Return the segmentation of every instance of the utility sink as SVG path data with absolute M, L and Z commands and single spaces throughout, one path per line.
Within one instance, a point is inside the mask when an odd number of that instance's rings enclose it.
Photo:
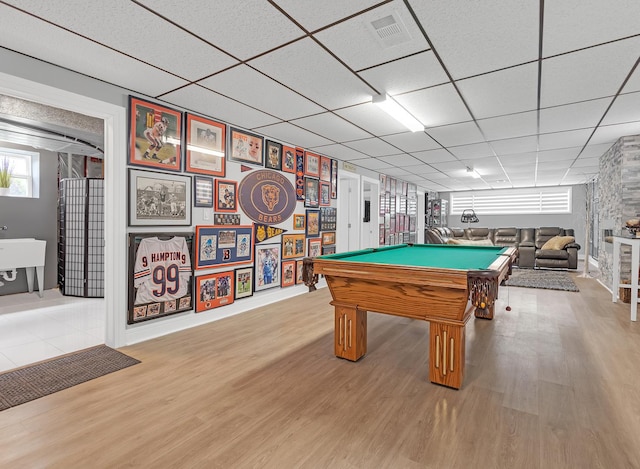
M 44 282 L 44 267 L 45 261 L 46 241 L 32 238 L 19 238 L 15 239 L 0 239 L 0 272 L 8 271 L 19 268 L 26 268 L 27 280 L 29 292 L 33 292 L 34 280 L 34 271 L 37 272 L 39 295 L 42 297 L 43 286 Z

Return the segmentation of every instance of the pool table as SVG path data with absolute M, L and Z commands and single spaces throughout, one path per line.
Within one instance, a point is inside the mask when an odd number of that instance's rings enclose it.
M 335 329 L 334 340 L 335 356 L 353 361 L 360 359 L 367 352 L 367 311 L 430 321 L 429 378 L 431 382 L 458 389 L 462 386 L 465 357 L 465 326 L 473 311 L 478 318 L 493 319 L 499 283 L 510 275 L 512 264 L 516 257 L 516 247 L 415 244 L 403 244 L 327 255 L 304 259 L 303 279 L 310 290 L 314 289 L 319 275 L 324 275 L 333 299 L 331 303 L 335 308 Z

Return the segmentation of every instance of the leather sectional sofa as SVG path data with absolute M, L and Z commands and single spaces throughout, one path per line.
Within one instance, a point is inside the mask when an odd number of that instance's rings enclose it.
M 493 245 L 504 246 L 514 246 L 518 248 L 518 254 L 517 265 L 521 268 L 544 268 L 577 269 L 577 254 L 581 246 L 567 237 L 574 237 L 574 230 L 555 227 L 525 228 L 460 228 L 438 227 L 425 230 L 425 243 L 438 244 L 464 244 L 467 240 L 472 242 L 468 244 L 477 244 L 483 240 L 489 240 Z M 549 250 L 549 244 L 554 244 L 556 240 L 561 242 Z M 553 239 L 551 243 L 546 243 Z

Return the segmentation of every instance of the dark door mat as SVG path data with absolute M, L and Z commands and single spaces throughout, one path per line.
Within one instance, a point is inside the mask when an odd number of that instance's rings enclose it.
M 0 374 L 0 411 L 10 408 L 96 378 L 136 364 L 141 362 L 105 345 L 100 345 L 29 366 Z

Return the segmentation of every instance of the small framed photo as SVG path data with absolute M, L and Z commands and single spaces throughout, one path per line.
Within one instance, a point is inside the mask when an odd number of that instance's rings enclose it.
M 320 230 L 319 228 L 320 224 L 320 212 L 317 210 L 306 210 L 306 228 L 305 233 L 306 237 L 316 237 L 320 235 Z
M 231 147 L 229 153 L 229 160 L 235 162 L 252 164 L 260 166 L 264 166 L 264 159 L 263 148 L 264 140 L 262 136 L 231 127 L 230 132 L 231 135 L 230 140 Z
M 301 214 L 294 214 L 293 217 L 293 229 L 296 230 L 304 230 L 305 228 L 305 215 Z
M 305 152 L 305 176 L 318 177 L 320 176 L 320 156 L 316 154 L 309 152 Z
M 336 252 L 336 246 L 323 246 L 322 249 L 322 255 L 331 254 L 335 254 Z
M 319 207 L 319 181 L 317 178 L 305 177 L 304 180 L 304 207 Z
M 282 234 L 282 259 L 288 259 L 300 257 L 304 257 L 305 253 L 305 234 Z
M 309 239 L 308 240 L 308 257 L 316 257 L 320 255 L 321 255 L 321 238 L 311 238 Z
M 331 199 L 337 199 L 338 179 L 338 161 L 334 159 L 331 159 Z
M 331 180 L 331 159 L 327 157 L 321 156 L 320 159 L 320 171 L 319 176 L 320 180 L 328 182 L 332 181 Z
M 270 140 L 266 140 L 266 146 L 265 167 L 269 169 L 281 170 L 282 162 L 282 144 L 274 142 Z
M 319 184 L 319 188 L 320 196 L 319 205 L 322 206 L 330 206 L 331 202 L 330 195 L 330 183 L 328 182 L 320 181 Z
M 330 245 L 334 245 L 336 241 L 336 233 L 334 232 L 323 232 L 321 237 L 323 246 Z
M 234 303 L 234 289 L 233 285 L 234 279 L 234 271 L 226 271 L 217 273 L 199 276 L 196 279 L 196 313 L 201 312 L 222 306 Z
M 191 188 L 192 184 L 190 176 L 141 170 L 129 168 L 129 226 L 191 226 Z
M 285 172 L 292 173 L 296 174 L 296 155 L 295 148 L 287 146 L 282 146 L 282 159 L 281 170 Z
M 220 177 L 225 177 L 226 125 L 206 118 L 186 113 L 186 164 L 185 169 L 187 172 L 203 174 Z
M 235 269 L 235 299 L 239 299 L 252 296 L 253 294 L 253 267 L 247 267 L 243 268 Z
M 177 110 L 130 96 L 129 101 L 129 153 L 128 164 L 133 165 L 152 167 L 158 169 L 181 172 L 182 168 L 182 112 Z
M 212 177 L 196 175 L 193 177 L 194 183 L 194 207 L 213 207 L 213 196 L 214 190 Z
M 296 260 L 296 284 L 302 284 L 304 283 L 303 274 L 303 260 Z
M 216 179 L 215 183 L 216 189 L 216 200 L 215 211 L 222 212 L 237 212 L 237 182 L 235 181 Z
M 255 269 L 255 277 L 254 291 L 259 291 L 275 287 L 280 286 L 280 268 L 281 244 L 260 244 L 256 246 Z
M 296 281 L 295 273 L 296 261 L 290 260 L 292 261 L 282 261 L 281 287 L 286 287 L 295 285 L 295 279 Z

